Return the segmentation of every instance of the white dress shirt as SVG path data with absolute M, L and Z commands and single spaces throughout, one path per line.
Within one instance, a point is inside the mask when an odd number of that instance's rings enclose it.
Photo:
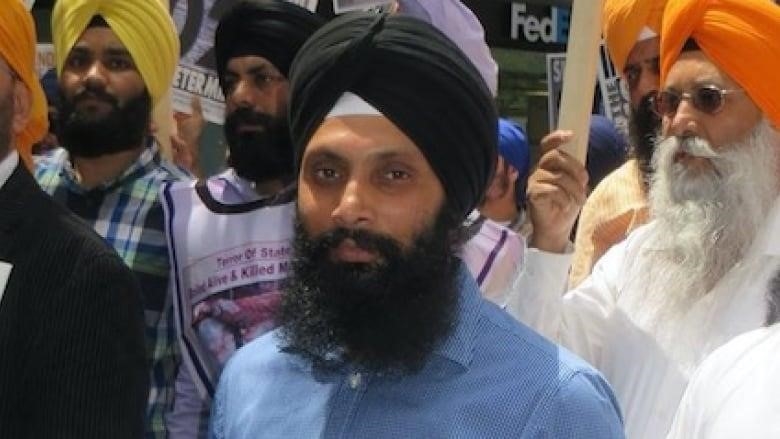
M 769 328 L 761 328 L 739 336 L 715 351 L 705 360 L 694 375 L 681 403 L 673 426 L 667 439 L 734 439 L 738 438 L 767 439 L 780 438 L 780 399 L 777 395 L 780 389 L 780 324 Z

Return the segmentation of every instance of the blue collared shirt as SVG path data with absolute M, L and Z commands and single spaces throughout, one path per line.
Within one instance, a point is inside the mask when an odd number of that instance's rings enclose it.
M 543 338 L 482 298 L 472 277 L 462 268 L 459 281 L 461 288 L 456 327 L 435 351 L 420 372 L 402 376 L 385 376 L 357 371 L 347 365 L 338 371 L 317 369 L 295 354 L 282 352 L 277 332 L 268 333 L 238 351 L 223 372 L 213 407 L 211 437 L 219 439 L 287 438 L 583 438 L 604 439 L 624 437 L 621 415 L 614 395 L 601 375 L 577 357 Z

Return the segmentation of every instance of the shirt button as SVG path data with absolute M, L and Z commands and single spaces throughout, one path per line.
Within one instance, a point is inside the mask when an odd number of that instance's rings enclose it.
M 355 372 L 355 373 L 350 374 L 348 378 L 349 385 L 352 390 L 356 389 L 360 385 L 362 378 L 362 377 L 360 373 Z

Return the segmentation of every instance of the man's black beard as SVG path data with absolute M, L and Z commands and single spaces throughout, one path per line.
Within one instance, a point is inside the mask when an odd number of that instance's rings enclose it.
M 296 221 L 294 274 L 289 278 L 278 316 L 282 337 L 289 350 L 305 357 L 321 367 L 335 366 L 334 356 L 344 359 L 360 370 L 384 373 L 410 373 L 422 369 L 429 355 L 450 332 L 455 322 L 458 299 L 457 273 L 460 265 L 455 249 L 461 238 L 455 235 L 460 229 L 453 226 L 456 222 L 441 213 L 435 224 L 417 238 L 412 248 L 404 251 L 397 242 L 390 238 L 360 230 L 337 229 L 315 238 L 309 237 L 300 222 Z M 376 251 L 382 261 L 375 264 L 339 263 L 331 260 L 329 252 L 349 237 L 361 248 Z
M 243 178 L 258 183 L 280 179 L 287 180 L 293 176 L 294 161 L 293 150 L 286 117 L 274 117 L 245 108 L 241 108 L 226 116 L 224 130 L 229 150 L 228 164 Z M 241 125 L 249 125 L 262 126 L 263 130 L 255 131 L 238 132 Z
M 125 104 L 120 106 L 116 98 L 106 93 L 102 90 L 92 90 L 88 89 L 69 99 L 61 96 L 62 107 L 59 112 L 59 139 L 61 144 L 74 157 L 94 158 L 133 149 L 143 144 L 145 137 L 149 135 L 149 128 L 152 104 L 150 95 L 145 90 L 141 95 L 130 98 Z M 87 97 L 100 99 L 112 105 L 112 109 L 107 115 L 95 116 L 77 109 L 77 104 Z
M 643 97 L 637 109 L 632 109 L 629 119 L 629 130 L 631 139 L 632 151 L 632 155 L 637 159 L 645 187 L 647 190 L 653 172 L 652 165 L 652 158 L 661 121 L 652 109 L 650 99 L 653 94 L 653 92 Z

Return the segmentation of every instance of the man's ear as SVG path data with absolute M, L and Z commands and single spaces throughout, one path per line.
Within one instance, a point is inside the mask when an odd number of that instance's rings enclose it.
M 503 187 L 504 169 L 505 167 L 503 158 L 498 155 L 496 162 L 496 169 L 493 178 L 487 188 L 484 197 L 485 201 L 498 199 L 502 197 L 505 191 Z
M 12 128 L 14 133 L 17 134 L 24 130 L 30 118 L 31 107 L 32 103 L 31 94 L 29 90 L 21 80 L 17 79 L 14 81 L 13 100 L 13 110 Z
M 506 168 L 507 172 L 506 171 L 509 180 L 512 185 L 516 184 L 515 183 L 519 178 L 519 172 L 514 166 L 510 165 L 509 164 Z

